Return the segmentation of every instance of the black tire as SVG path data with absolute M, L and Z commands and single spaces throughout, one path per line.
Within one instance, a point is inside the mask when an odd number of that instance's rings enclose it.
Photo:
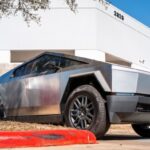
M 0 105 L 0 119 L 2 120 L 4 117 L 4 109 L 3 105 Z
M 67 126 L 85 130 L 88 130 L 92 132 L 96 135 L 97 138 L 103 137 L 107 130 L 108 126 L 106 115 L 105 103 L 99 92 L 93 86 L 87 85 L 83 85 L 78 87 L 69 95 L 65 109 L 65 113 L 64 118 L 65 116 L 65 122 Z
M 132 124 L 132 127 L 136 133 L 143 137 L 150 138 L 150 124 Z

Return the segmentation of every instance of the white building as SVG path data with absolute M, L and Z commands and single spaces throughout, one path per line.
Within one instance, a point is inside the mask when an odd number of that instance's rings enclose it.
M 115 7 L 110 4 L 104 6 L 98 2 L 93 0 L 77 0 L 78 6 L 76 13 L 71 12 L 68 7 L 63 0 L 53 0 L 51 6 L 51 10 L 46 11 L 41 13 L 42 18 L 41 27 L 34 22 L 29 28 L 20 16 L 14 17 L 5 18 L 0 21 L 0 64 L 8 63 L 9 64 L 21 62 L 40 53 L 44 51 L 52 51 L 68 53 L 74 55 L 86 57 L 98 60 L 121 64 L 129 66 L 146 70 L 150 70 L 150 29 L 144 25 L 128 15 L 122 11 Z

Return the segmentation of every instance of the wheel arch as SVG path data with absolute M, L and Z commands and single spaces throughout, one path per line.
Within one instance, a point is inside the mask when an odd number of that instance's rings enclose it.
M 110 92 L 111 92 L 111 90 L 107 82 L 100 71 L 96 71 L 92 72 L 84 73 L 72 75 L 70 76 L 66 87 L 64 91 L 60 105 L 61 109 L 61 113 L 63 114 L 65 109 L 65 105 L 67 101 L 69 95 L 73 90 L 79 86 L 87 84 L 94 86 L 100 93 L 103 98 L 104 99 L 106 100 L 107 93 Z

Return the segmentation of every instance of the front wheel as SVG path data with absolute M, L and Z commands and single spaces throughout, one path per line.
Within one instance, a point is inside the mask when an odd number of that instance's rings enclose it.
M 96 135 L 97 138 L 104 136 L 108 126 L 106 116 L 106 112 L 104 100 L 102 98 L 100 94 L 93 86 L 87 85 L 82 85 L 77 88 L 69 95 L 66 106 L 65 111 L 65 121 L 67 126 L 73 127 L 79 129 L 88 130 L 92 132 Z
M 132 127 L 136 133 L 143 137 L 145 137 L 150 138 L 150 124 L 132 124 Z

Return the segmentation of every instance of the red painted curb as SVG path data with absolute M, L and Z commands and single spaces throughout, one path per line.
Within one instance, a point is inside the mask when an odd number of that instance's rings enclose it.
M 42 131 L 29 131 L 5 132 L 0 132 L 0 148 L 8 148 L 27 147 L 32 147 L 49 146 L 65 145 L 78 144 L 95 144 L 96 142 L 96 138 L 93 133 L 83 130 L 46 130 Z

